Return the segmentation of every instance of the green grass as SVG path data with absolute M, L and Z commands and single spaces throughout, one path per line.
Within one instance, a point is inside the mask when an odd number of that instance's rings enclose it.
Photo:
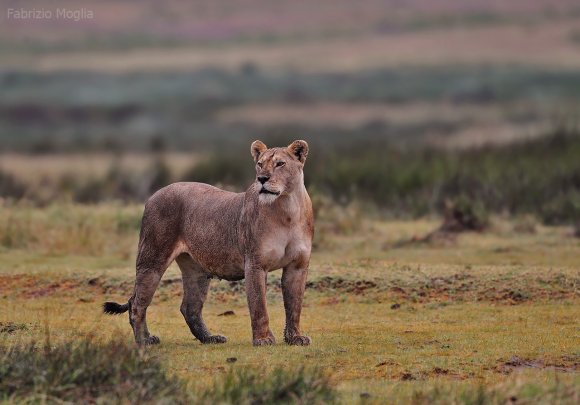
M 203 388 L 187 387 L 181 379 L 167 373 L 157 356 L 120 341 L 113 341 L 103 344 L 90 337 L 53 345 L 50 344 L 50 333 L 47 328 L 46 342 L 41 345 L 31 344 L 0 348 L 0 402 L 29 403 L 60 403 L 64 402 L 79 403 L 138 403 L 153 404 L 166 403 L 189 404 L 260 404 L 281 403 L 328 404 L 336 402 L 336 393 L 327 376 L 317 369 L 298 368 L 294 370 L 279 368 L 268 374 L 255 370 L 231 368 L 223 378 L 216 379 L 213 385 Z
M 578 397 L 580 355 L 578 336 L 580 270 L 577 261 L 580 242 L 571 236 L 570 228 L 535 225 L 533 231 L 518 232 L 517 222 L 495 217 L 487 232 L 461 234 L 453 244 L 400 243 L 428 233 L 439 224 L 436 220 L 381 222 L 362 217 L 358 226 L 338 229 L 320 228 L 324 235 L 312 258 L 302 322 L 303 330 L 314 339 L 311 347 L 290 347 L 281 343 L 284 315 L 277 271 L 269 276 L 268 305 L 273 332 L 280 343 L 272 347 L 254 348 L 251 344 L 251 330 L 242 283 L 213 282 L 204 314 L 209 328 L 230 338 L 226 345 L 202 346 L 192 337 L 180 313 L 181 290 L 179 269 L 171 265 L 148 313 L 150 330 L 161 337 L 161 346 L 148 348 L 146 353 L 159 361 L 166 378 L 178 378 L 197 399 L 218 396 L 226 403 L 240 402 L 235 398 L 259 398 L 268 403 L 281 381 L 294 381 L 304 398 L 320 389 L 341 402 L 392 403 L 503 403 L 512 396 L 531 403 L 575 403 Z M 135 218 L 141 208 L 104 205 L 88 207 L 70 205 L 65 219 L 53 213 L 59 209 L 5 208 L 1 214 L 16 218 L 33 218 L 40 231 L 58 223 L 58 229 L 73 229 L 79 218 L 92 225 L 90 234 L 97 240 L 105 235 L 123 248 L 78 249 L 76 242 L 64 243 L 53 253 L 50 240 L 44 244 L 44 233 L 34 240 L 23 237 L 20 246 L 4 246 L 0 252 L 0 347 L 4 350 L 46 340 L 46 327 L 50 330 L 50 343 L 56 348 L 90 337 L 105 347 L 116 342 L 132 345 L 132 334 L 126 316 L 112 317 L 101 314 L 101 303 L 106 300 L 124 300 L 130 295 L 134 272 L 134 251 L 137 235 L 136 226 L 116 227 L 114 218 Z M 227 391 L 256 379 L 265 382 L 254 391 Z M 330 376 L 330 391 L 316 384 L 323 376 Z M 22 226 L 29 227 L 29 222 L 12 221 Z M 234 316 L 219 316 L 230 309 Z M 281 367 L 290 373 L 281 377 Z M 323 374 L 309 374 L 314 369 Z M 298 372 L 304 367 L 308 374 Z

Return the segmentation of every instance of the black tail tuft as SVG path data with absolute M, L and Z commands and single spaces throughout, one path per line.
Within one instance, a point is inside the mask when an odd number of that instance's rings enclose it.
M 103 309 L 104 313 L 109 314 L 118 315 L 116 314 L 121 314 L 125 312 L 129 309 L 129 304 L 120 304 L 113 302 L 105 302 L 103 305 Z

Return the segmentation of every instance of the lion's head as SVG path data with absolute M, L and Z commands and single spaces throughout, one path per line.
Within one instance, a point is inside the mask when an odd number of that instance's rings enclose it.
M 256 163 L 256 182 L 259 189 L 259 196 L 260 202 L 269 203 L 274 201 L 281 195 L 289 194 L 299 186 L 303 184 L 303 168 L 308 152 L 308 144 L 303 140 L 296 140 L 287 147 L 270 148 L 269 150 L 263 142 L 256 140 L 251 144 L 251 153 Z

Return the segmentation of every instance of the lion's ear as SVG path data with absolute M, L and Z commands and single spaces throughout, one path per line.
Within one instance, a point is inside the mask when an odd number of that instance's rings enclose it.
M 267 150 L 267 146 L 261 141 L 257 140 L 252 143 L 251 148 L 251 154 L 254 159 L 255 162 L 257 162 L 261 154 L 266 150 Z
M 303 140 L 297 140 L 288 146 L 288 152 L 292 155 L 296 157 L 300 162 L 304 163 L 308 154 L 309 147 L 308 146 L 307 142 Z

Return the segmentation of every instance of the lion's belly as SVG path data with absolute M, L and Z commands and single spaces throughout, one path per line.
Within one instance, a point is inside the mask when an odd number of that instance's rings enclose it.
M 238 280 L 244 278 L 244 260 L 237 247 L 229 245 L 223 240 L 215 240 L 208 238 L 200 238 L 196 240 L 188 240 L 188 247 L 187 251 L 191 256 L 205 271 L 211 275 L 221 279 L 232 280 Z
M 207 265 L 207 270 L 212 276 L 229 281 L 240 280 L 244 278 L 244 267 L 236 263 L 231 262 L 227 262 L 216 266 Z
M 236 256 L 219 255 L 219 257 L 201 257 L 192 255 L 205 271 L 211 275 L 220 279 L 231 280 L 239 280 L 244 278 L 244 271 L 243 262 Z

